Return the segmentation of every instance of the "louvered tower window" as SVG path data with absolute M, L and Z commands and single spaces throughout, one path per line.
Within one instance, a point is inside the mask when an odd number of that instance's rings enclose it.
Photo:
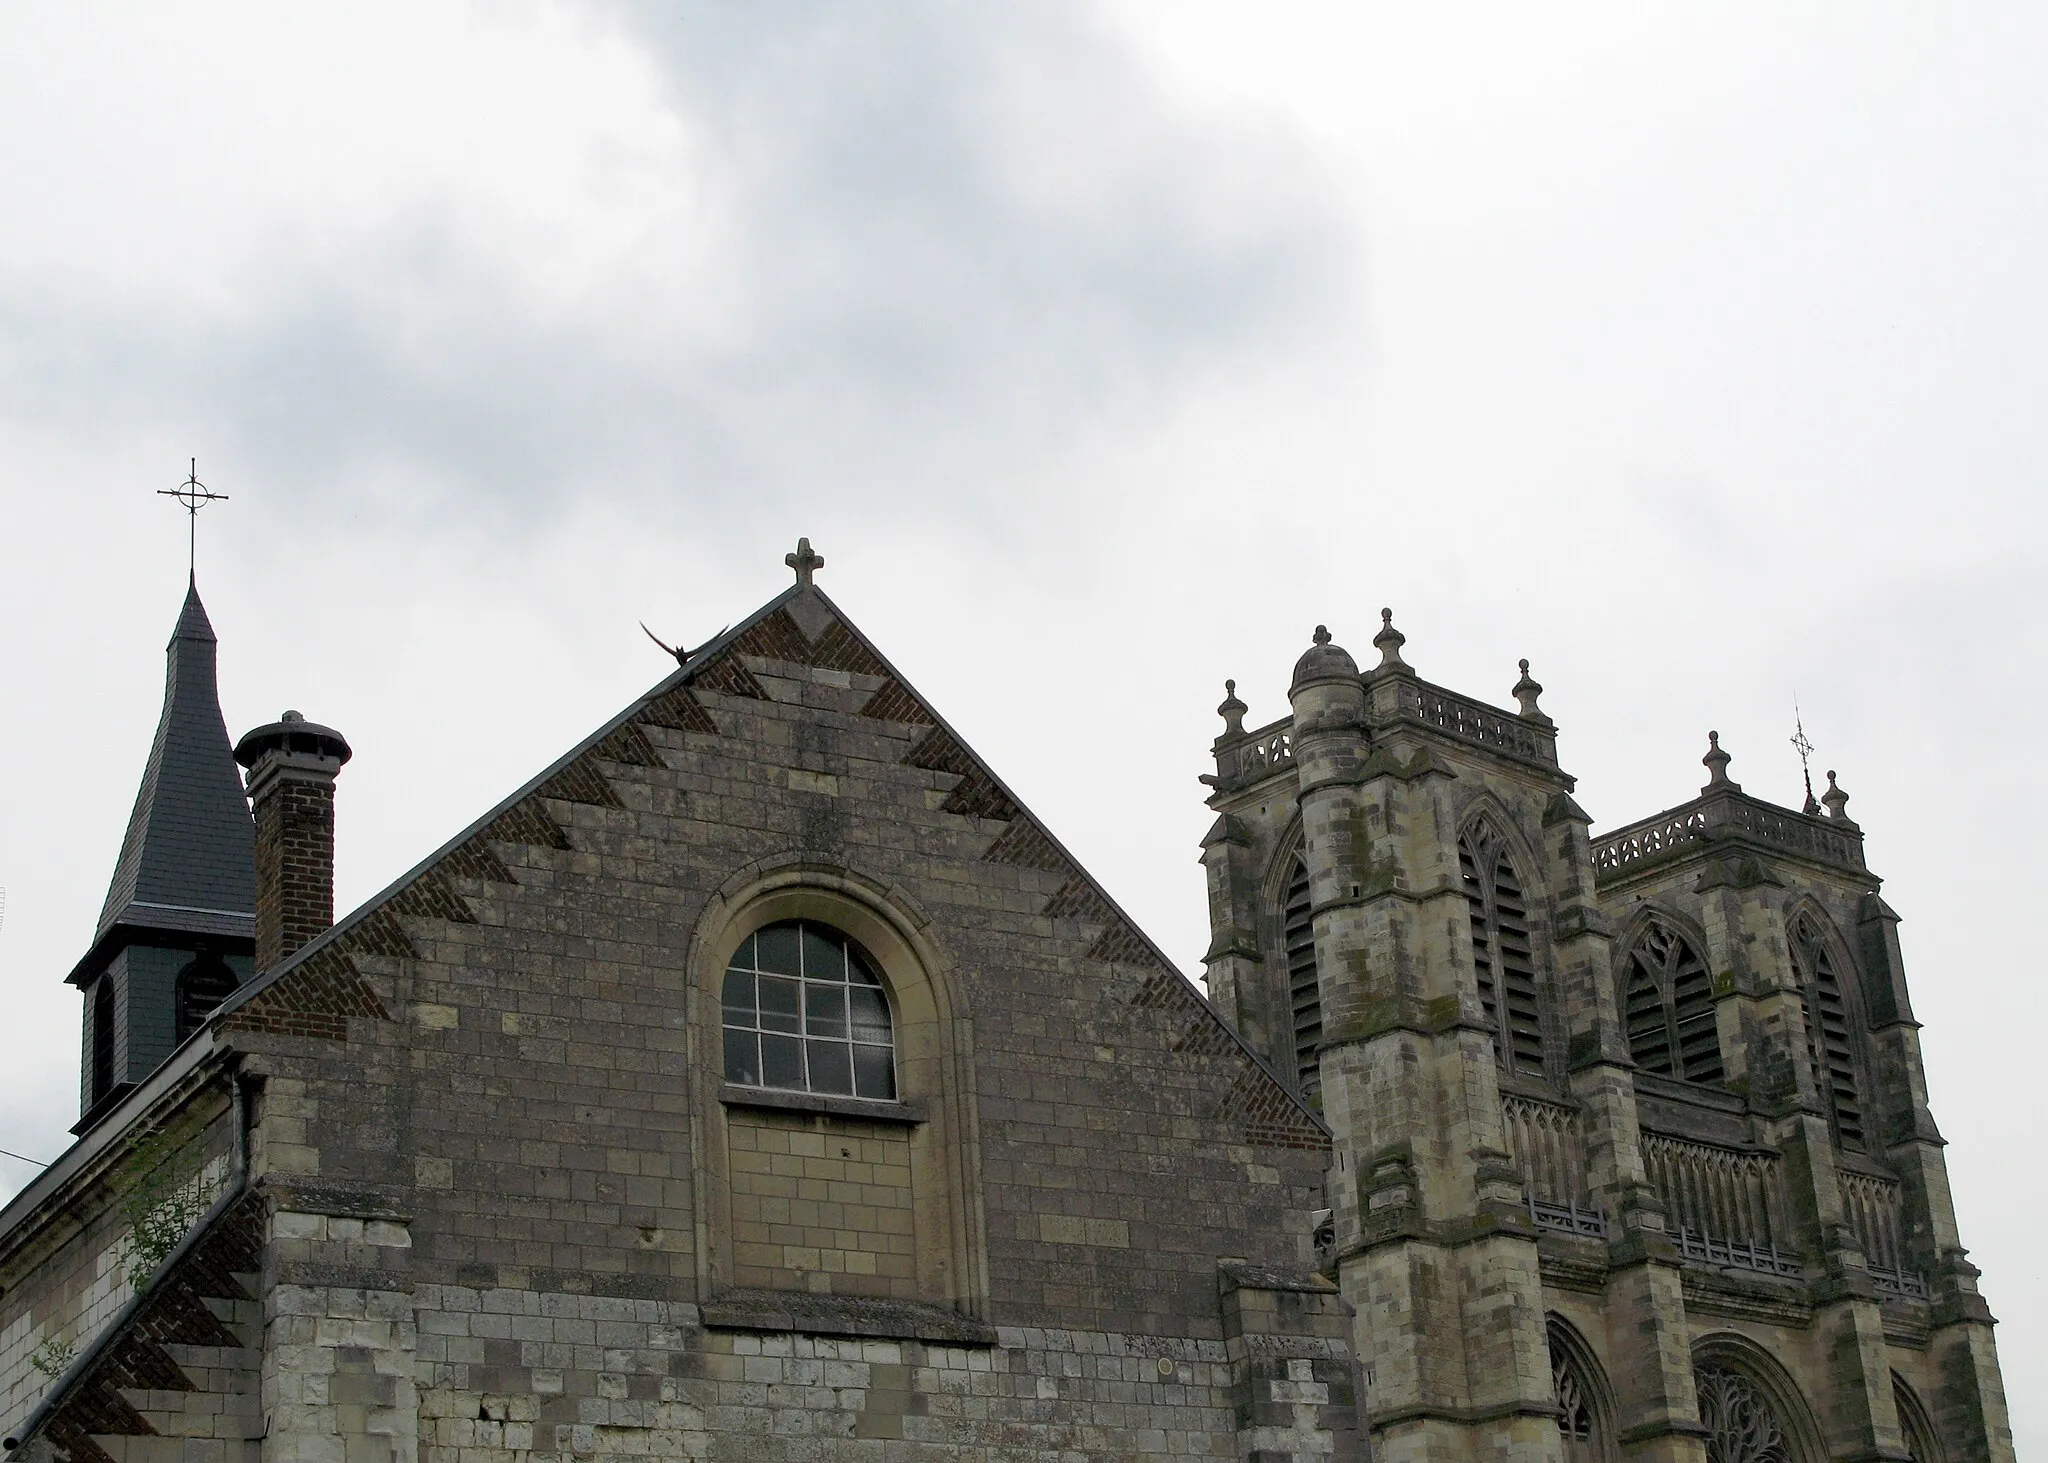
M 1852 1043 L 1850 1010 L 1829 941 L 1811 918 L 1802 915 L 1795 925 L 1792 944 L 1802 977 L 1808 1049 L 1816 1087 L 1829 1101 L 1838 1140 L 1846 1147 L 1861 1149 L 1864 1145 L 1864 1129 Z
M 1644 1071 L 1699 1082 L 1720 1082 L 1725 1076 L 1718 1038 L 1711 979 L 1703 959 L 1688 941 L 1667 925 L 1653 924 L 1637 944 L 1626 967 L 1625 1017 L 1632 1058 Z
M 1283 913 L 1284 943 L 1295 1069 L 1302 1092 L 1312 1100 L 1319 1096 L 1319 1047 L 1323 1033 L 1308 871 L 1298 856 L 1293 865 Z
M 1535 965 L 1524 892 L 1503 838 L 1493 826 L 1481 820 L 1460 837 L 1458 848 L 1464 891 L 1467 899 L 1480 997 L 1486 1019 L 1495 1032 L 1496 1058 L 1503 1069 L 1541 1076 L 1544 1069 L 1544 1044 Z
M 201 1026 L 209 1015 L 235 990 L 237 983 L 234 973 L 218 955 L 202 955 L 186 966 L 176 978 L 175 1040 L 180 1044 Z

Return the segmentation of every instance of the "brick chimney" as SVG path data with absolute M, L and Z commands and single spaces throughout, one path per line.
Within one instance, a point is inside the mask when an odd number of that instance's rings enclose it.
M 309 722 L 298 711 L 286 711 L 278 722 L 249 731 L 234 748 L 234 758 L 244 769 L 255 825 L 255 888 L 254 959 L 258 972 L 271 969 L 333 924 L 334 818 L 334 780 L 353 752 L 338 731 Z

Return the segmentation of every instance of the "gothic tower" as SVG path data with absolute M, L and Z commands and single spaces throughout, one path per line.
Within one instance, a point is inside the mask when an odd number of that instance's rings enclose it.
M 253 826 L 217 697 L 216 638 L 192 581 L 168 646 L 164 705 L 93 942 L 66 979 L 85 994 L 79 1133 L 157 1066 L 252 970 L 255 904 Z
M 1248 732 L 1232 683 L 1208 801 L 1220 816 L 1203 844 L 1213 918 L 1208 980 L 1216 1003 L 1323 1114 L 1334 1134 L 1325 1263 L 1353 1307 L 1376 1455 L 1389 1460 L 1493 1457 L 1819 1463 L 1826 1459 L 2009 1460 L 2013 1453 L 1989 1316 L 1958 1238 L 1894 928 L 1832 772 L 1827 796 L 1794 811 L 1745 794 L 1714 737 L 1699 798 L 1594 840 L 1525 661 L 1511 713 L 1423 681 L 1402 657 L 1404 639 L 1383 611 L 1378 663 L 1362 673 L 1321 627 L 1292 674 L 1290 716 Z

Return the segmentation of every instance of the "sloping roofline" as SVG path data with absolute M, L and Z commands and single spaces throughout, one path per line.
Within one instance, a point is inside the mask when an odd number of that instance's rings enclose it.
M 636 716 L 652 701 L 695 679 L 747 631 L 806 592 L 814 594 L 900 685 L 911 691 L 934 720 L 969 755 L 1025 815 L 1030 809 L 971 747 L 821 588 L 792 584 L 717 637 L 695 655 L 487 811 L 282 962 L 239 987 L 133 1093 L 112 1108 L 0 1213 L 0 1238 L 45 1195 L 146 1111 L 173 1069 L 187 1070 L 212 1049 L 214 1031 L 220 1022 L 359 924 L 401 891 Z M 1069 865 L 1091 885 L 1111 911 L 1134 933 L 1163 968 L 1172 971 L 1237 1046 L 1323 1134 L 1331 1132 L 1319 1113 L 1307 1105 L 1218 1010 L 1198 984 L 1190 980 L 1040 818 L 1031 818 Z

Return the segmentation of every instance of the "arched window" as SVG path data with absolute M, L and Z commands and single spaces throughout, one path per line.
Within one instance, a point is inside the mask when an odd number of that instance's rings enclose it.
M 767 925 L 744 939 L 728 965 L 721 988 L 725 1080 L 736 1085 L 885 1100 L 896 1099 L 893 1033 L 887 993 L 867 954 L 839 931 L 814 921 L 792 920 Z
M 1302 1093 L 1313 1101 L 1319 1094 L 1319 1047 L 1323 1033 L 1309 879 L 1303 859 L 1295 857 L 1283 911 L 1283 935 L 1295 1070 Z
M 1864 1121 L 1859 1098 L 1850 1009 L 1832 948 L 1817 920 L 1803 912 L 1794 922 L 1791 945 L 1802 981 L 1809 1058 L 1817 1090 L 1828 1099 L 1838 1142 L 1847 1148 L 1864 1148 Z
M 1541 1075 L 1544 1069 L 1544 1043 L 1535 964 L 1524 892 L 1504 839 L 1491 824 L 1481 819 L 1465 831 L 1458 842 L 1461 875 L 1468 906 L 1480 998 L 1486 1019 L 1496 1033 L 1495 1048 L 1498 1064 L 1505 1070 Z
M 1902 1436 L 1913 1463 L 1942 1463 L 1943 1454 L 1930 1420 L 1915 1394 L 1900 1377 L 1893 1374 L 1893 1389 L 1895 1407 Z
M 207 954 L 197 957 L 180 972 L 176 981 L 175 1041 L 180 1044 L 202 1025 L 207 1017 L 234 991 L 238 983 L 234 973 L 218 955 Z
M 1706 1452 L 1709 1463 L 1800 1463 L 1801 1452 L 1765 1391 L 1743 1373 L 1706 1364 L 1695 1369 L 1700 1419 L 1707 1432 Z
M 1558 1421 L 1566 1463 L 1606 1463 L 1610 1456 L 1604 1400 L 1593 1379 L 1597 1366 L 1565 1321 L 1552 1316 L 1546 1329 Z
M 1704 960 L 1686 939 L 1664 923 L 1652 924 L 1635 946 L 1624 969 L 1624 1011 L 1631 1054 L 1638 1066 L 1649 1072 L 1699 1082 L 1721 1082 L 1725 1074 L 1719 1043 L 1711 981 Z
M 116 1021 L 116 1004 L 113 976 L 103 974 L 94 987 L 92 1013 L 90 1102 L 95 1103 L 106 1097 L 114 1082 Z

